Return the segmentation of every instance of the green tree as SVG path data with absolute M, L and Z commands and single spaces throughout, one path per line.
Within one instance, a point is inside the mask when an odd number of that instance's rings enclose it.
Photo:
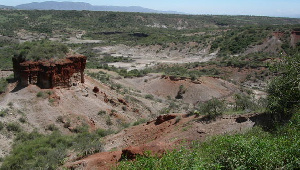
M 256 103 L 255 103 L 251 97 L 251 96 L 243 94 L 236 94 L 234 95 L 235 101 L 235 110 L 247 110 L 245 109 L 255 110 L 257 107 Z
M 296 54 L 296 55 L 289 57 L 284 58 L 283 60 L 274 67 L 275 71 L 280 75 L 273 79 L 268 88 L 268 111 L 274 115 L 277 120 L 288 118 L 299 108 L 300 98 L 300 54 Z
M 225 104 L 224 101 L 220 100 L 216 98 L 212 98 L 212 99 L 204 103 L 202 103 L 199 105 L 200 111 L 200 113 L 204 114 L 210 119 L 214 119 L 218 116 L 222 115 L 225 108 Z

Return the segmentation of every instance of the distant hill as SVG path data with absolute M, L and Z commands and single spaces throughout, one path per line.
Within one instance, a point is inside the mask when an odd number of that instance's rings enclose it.
M 14 9 L 14 7 L 10 6 L 0 5 L 0 9 Z
M 82 2 L 64 2 L 49 1 L 45 2 L 39 2 L 41 3 L 35 2 L 26 4 L 22 4 L 14 7 L 17 9 L 28 10 L 79 10 L 100 11 L 110 11 L 129 12 L 133 12 L 152 13 L 167 13 L 180 14 L 179 12 L 173 11 L 159 11 L 138 6 L 127 6 L 129 7 L 121 6 L 94 6 L 88 3 Z

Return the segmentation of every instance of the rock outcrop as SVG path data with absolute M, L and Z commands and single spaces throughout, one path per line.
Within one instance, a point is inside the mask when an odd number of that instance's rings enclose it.
M 291 36 L 291 43 L 293 47 L 294 45 L 294 48 L 299 41 L 300 43 L 300 31 L 292 31 Z
M 69 87 L 78 83 L 84 83 L 84 71 L 86 63 L 86 57 L 82 55 L 68 55 L 65 59 L 56 60 L 38 61 L 25 61 L 24 59 L 15 57 L 13 59 L 13 65 L 14 75 L 15 79 L 19 80 L 19 83 L 23 86 L 27 86 L 30 84 L 34 84 L 40 87 L 45 89 L 60 86 L 65 87 Z

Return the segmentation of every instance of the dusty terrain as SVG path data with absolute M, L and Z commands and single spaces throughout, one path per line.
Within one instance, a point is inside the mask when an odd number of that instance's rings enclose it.
M 207 101 L 214 97 L 217 98 L 225 98 L 230 96 L 234 93 L 239 92 L 237 86 L 233 84 L 219 78 L 209 77 L 202 77 L 198 79 L 193 81 L 187 78 L 176 78 L 167 76 L 163 76 L 160 74 L 150 74 L 146 76 L 139 78 L 131 78 L 121 79 L 117 81 L 120 83 L 137 89 L 147 94 L 151 94 L 165 99 L 169 98 L 174 99 L 177 95 L 181 85 L 185 90 L 182 100 L 185 103 L 195 104 L 199 102 Z
M 190 142 L 194 140 L 203 141 L 211 136 L 235 133 L 242 133 L 252 128 L 255 124 L 255 119 L 253 118 L 259 115 L 251 114 L 240 116 L 224 116 L 219 118 L 215 121 L 204 121 L 202 117 L 189 116 L 181 114 L 172 114 L 170 115 L 164 115 L 160 116 L 155 120 L 136 126 L 124 130 L 117 134 L 108 136 L 103 141 L 103 147 L 105 152 L 98 153 L 79 160 L 70 160 L 63 166 L 73 169 L 85 169 L 89 170 L 94 169 L 109 169 L 117 164 L 125 155 L 129 159 L 133 159 L 138 155 L 143 155 L 147 151 L 151 151 L 152 154 L 162 154 L 166 151 Z
M 123 88 L 129 89 L 127 93 L 119 94 L 116 90 L 112 90 L 109 86 L 93 79 L 88 76 L 85 76 L 86 83 L 67 88 L 41 89 L 34 85 L 29 85 L 28 87 L 22 88 L 15 83 L 10 84 L 6 93 L 1 95 L 0 105 L 2 110 L 6 110 L 7 113 L 1 120 L 5 125 L 11 122 L 19 123 L 25 131 L 31 131 L 35 129 L 42 133 L 50 133 L 49 126 L 55 126 L 65 134 L 70 134 L 77 131 L 75 129 L 87 124 L 91 131 L 98 129 L 111 129 L 115 130 L 122 129 L 124 125 L 143 119 L 152 120 L 158 116 L 160 110 L 169 106 L 169 102 L 175 102 L 179 106 L 178 111 L 185 113 L 195 104 L 200 101 L 206 101 L 214 97 L 221 98 L 225 98 L 238 91 L 236 86 L 221 79 L 209 77 L 203 77 L 196 81 L 186 80 L 172 80 L 168 77 L 163 77 L 158 74 L 151 74 L 142 78 L 124 79 L 114 78 L 111 80 L 121 84 Z M 4 156 L 8 154 L 15 134 L 4 129 L 4 133 L 1 133 L 0 140 L 2 146 L 0 156 Z M 187 90 L 183 95 L 183 99 L 178 100 L 174 99 L 181 85 Z M 148 94 L 154 95 L 154 99 L 148 99 L 144 96 Z M 106 146 L 107 150 L 115 147 L 128 146 L 119 144 L 121 146 Z M 25 118 L 24 124 L 18 121 L 21 118 Z M 95 87 L 99 88 L 99 92 L 93 92 Z M 99 114 L 100 110 L 103 113 Z M 108 123 L 109 120 L 112 124 Z
M 6 116 L 1 117 L 1 120 L 5 125 L 11 122 L 19 123 L 25 131 L 31 131 L 35 129 L 42 133 L 51 133 L 47 129 L 49 125 L 53 125 L 66 134 L 72 133 L 77 126 L 88 125 L 92 131 L 98 128 L 107 129 L 112 129 L 116 130 L 122 127 L 122 123 L 138 121 L 136 120 L 143 118 L 149 119 L 150 111 L 144 108 L 145 104 L 143 102 L 145 99 L 136 103 L 128 103 L 124 100 L 124 96 L 118 94 L 105 85 L 86 76 L 86 82 L 70 88 L 41 89 L 34 85 L 30 85 L 24 88 L 20 88 L 16 83 L 10 84 L 6 93 L 1 95 L 0 106 L 1 111 L 7 112 Z M 0 156 L 2 157 L 7 154 L 12 143 L 11 142 L 14 137 L 14 133 L 4 130 L 0 137 L 1 149 Z M 97 93 L 93 92 L 94 87 L 97 87 L 101 90 Z M 23 124 L 18 121 L 21 117 L 26 120 Z M 106 124 L 108 119 L 113 123 L 110 125 Z M 104 111 L 104 114 L 98 115 L 99 111 Z M 38 94 L 43 94 L 39 98 Z M 160 105 L 156 105 L 159 109 Z
M 170 47 L 163 49 L 160 45 L 152 46 L 146 46 L 148 47 L 140 46 L 131 47 L 124 45 L 119 45 L 115 46 L 96 47 L 92 49 L 97 55 L 101 56 L 107 54 L 117 57 L 117 56 L 130 57 L 134 61 L 129 63 L 120 62 L 112 63 L 108 64 L 112 66 L 124 68 L 128 70 L 139 69 L 144 69 L 159 63 L 180 63 L 201 62 L 205 62 L 210 60 L 216 57 L 216 53 L 209 53 L 209 49 L 203 48 L 195 49 L 191 50 L 192 46 L 187 46 L 180 50 L 175 50 Z
M 182 113 L 188 113 L 190 109 L 200 102 L 207 101 L 214 97 L 231 101 L 233 94 L 241 92 L 240 87 L 232 82 L 244 82 L 245 87 L 265 87 L 267 82 L 257 81 L 255 85 L 250 80 L 247 85 L 247 75 L 254 70 L 241 70 L 237 68 L 223 68 L 220 76 L 225 76 L 230 82 L 217 77 L 202 77 L 196 80 L 164 76 L 160 74 L 149 74 L 143 77 L 133 78 L 121 78 L 117 73 L 102 70 L 111 76 L 111 82 L 122 85 L 122 89 L 112 89 L 110 85 L 97 81 L 85 74 L 85 84 L 78 84 L 69 88 L 41 89 L 33 84 L 21 89 L 16 83 L 10 83 L 6 93 L 0 95 L 0 111 L 6 110 L 7 114 L 0 120 L 5 125 L 12 122 L 20 124 L 23 130 L 29 132 L 35 129 L 44 134 L 51 133 L 49 126 L 53 125 L 64 134 L 71 134 L 76 132 L 76 128 L 87 125 L 90 131 L 101 129 L 123 130 L 118 133 L 106 137 L 102 140 L 104 152 L 89 156 L 82 159 L 70 157 L 64 166 L 73 169 L 107 169 L 117 163 L 124 154 L 134 159 L 134 155 L 143 153 L 148 150 L 161 154 L 183 142 L 195 140 L 203 141 L 211 136 L 225 134 L 245 132 L 254 126 L 256 122 L 251 118 L 256 115 L 250 114 L 241 116 L 223 116 L 212 122 L 202 121 L 201 117 L 189 116 Z M 215 58 L 217 53 L 209 53 L 209 48 L 193 48 L 193 43 L 182 49 L 175 49 L 171 46 L 164 49 L 159 45 L 145 47 L 141 46 L 131 47 L 123 45 L 100 47 L 93 48 L 94 52 L 100 57 L 107 54 L 114 56 L 130 57 L 133 61 L 128 63 L 119 62 L 108 64 L 129 70 L 146 68 L 161 63 L 178 63 L 205 62 Z M 4 128 L 0 135 L 0 158 L 9 154 L 15 135 Z M 276 51 L 281 44 L 280 39 L 273 37 L 261 44 L 248 49 L 245 54 L 261 51 L 270 52 Z M 81 38 L 69 37 L 65 43 L 80 44 L 101 43 L 101 40 L 82 40 Z M 179 107 L 170 111 L 182 114 L 176 114 L 160 116 L 160 111 L 170 106 L 172 102 Z M 135 122 L 142 119 L 150 120 L 147 123 L 125 129 L 123 125 Z M 22 42 L 34 39 L 37 35 L 29 35 L 25 33 L 19 35 Z M 265 96 L 263 92 L 255 89 L 254 94 L 258 96 Z M 13 72 L 0 72 L 0 77 L 6 77 Z M 180 98 L 176 99 L 182 87 L 183 91 Z M 20 118 L 24 118 L 26 122 L 19 122 Z M 96 72 L 101 70 L 95 69 L 88 71 Z M 147 98 L 146 95 L 152 95 L 154 98 Z M 43 38 L 44 35 L 39 35 L 38 39 Z M 95 86 L 99 91 L 95 90 Z

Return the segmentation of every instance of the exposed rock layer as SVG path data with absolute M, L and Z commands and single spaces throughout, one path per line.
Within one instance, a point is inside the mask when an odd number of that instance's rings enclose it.
M 294 48 L 299 41 L 300 43 L 300 31 L 292 31 L 291 36 L 291 43 L 293 47 L 294 45 Z
M 83 73 L 85 68 L 86 62 L 86 57 L 81 55 L 69 55 L 64 59 L 55 61 L 51 60 L 45 61 L 24 61 L 24 59 L 13 57 L 13 67 L 15 79 L 19 80 L 20 84 L 23 86 L 27 86 L 30 84 L 34 84 L 42 88 L 51 88 L 59 86 L 68 87 L 79 82 L 84 83 L 84 75 Z

